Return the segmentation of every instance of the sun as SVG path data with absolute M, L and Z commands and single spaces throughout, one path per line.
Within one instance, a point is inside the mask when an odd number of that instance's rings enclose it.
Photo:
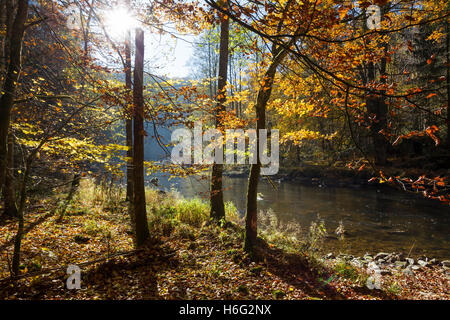
M 127 31 L 137 27 L 137 20 L 125 7 L 119 7 L 109 11 L 105 15 L 105 26 L 110 36 L 116 39 L 123 39 L 126 35 Z

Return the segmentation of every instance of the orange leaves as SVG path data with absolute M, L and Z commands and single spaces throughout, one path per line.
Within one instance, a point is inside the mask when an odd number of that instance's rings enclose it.
M 413 131 L 407 134 L 398 136 L 397 138 L 392 145 L 394 146 L 398 145 L 401 141 L 403 139 L 407 139 L 411 138 L 415 136 L 423 136 L 426 134 L 431 138 L 432 138 L 435 143 L 436 147 L 440 144 L 440 140 L 435 134 L 439 129 L 436 125 L 432 125 L 425 129 L 425 131 Z
M 342 7 L 338 10 L 339 14 L 339 19 L 342 20 L 343 20 L 345 16 L 346 16 L 350 9 L 349 7 Z
M 439 130 L 436 125 L 431 125 L 433 126 L 428 127 L 425 131 L 433 140 L 434 141 L 436 146 L 438 146 L 440 142 L 439 138 L 434 135 L 436 134 L 433 134 Z

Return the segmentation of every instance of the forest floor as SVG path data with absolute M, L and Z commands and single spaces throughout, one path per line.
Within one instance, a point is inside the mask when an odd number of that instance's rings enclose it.
M 139 251 L 133 251 L 133 240 L 130 234 L 129 221 L 124 203 L 111 202 L 115 195 L 100 195 L 91 185 L 89 193 L 83 190 L 65 212 L 64 218 L 58 222 L 58 210 L 54 208 L 55 199 L 47 199 L 34 203 L 27 212 L 25 226 L 27 233 L 22 242 L 21 279 L 9 280 L 9 267 L 13 249 L 13 239 L 18 224 L 13 220 L 1 221 L 0 226 L 0 299 L 450 299 L 448 279 L 442 270 L 436 267 L 427 268 L 413 275 L 405 275 L 400 272 L 382 277 L 381 290 L 367 288 L 368 271 L 347 264 L 327 262 L 313 252 L 286 250 L 276 244 L 261 239 L 254 256 L 250 257 L 242 251 L 242 228 L 235 223 L 225 223 L 222 227 L 207 223 L 207 206 L 200 201 L 174 200 L 171 196 L 148 190 L 151 200 L 148 207 L 149 223 L 152 238 L 146 247 Z M 68 290 L 66 286 L 66 268 L 70 263 L 81 267 L 81 290 Z

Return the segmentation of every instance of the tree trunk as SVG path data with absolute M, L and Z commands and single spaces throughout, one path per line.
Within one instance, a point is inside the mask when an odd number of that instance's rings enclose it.
M 24 212 L 27 194 L 27 185 L 32 163 L 31 157 L 28 157 L 24 174 L 21 186 L 20 195 L 20 203 L 18 213 L 18 230 L 14 242 L 14 248 L 12 266 L 12 271 L 14 275 L 18 275 L 19 273 L 20 260 L 21 250 L 21 241 L 24 235 Z
M 229 17 L 222 19 L 221 26 L 220 49 L 218 84 L 218 104 L 215 111 L 215 125 L 218 130 L 223 131 L 224 127 L 223 120 L 223 116 L 225 111 L 226 92 L 227 76 L 229 48 Z M 214 163 L 212 169 L 210 190 L 211 188 L 211 208 L 210 217 L 215 220 L 218 221 L 225 218 L 225 214 L 222 183 L 223 179 L 223 164 Z
M 61 222 L 62 221 L 68 206 L 72 200 L 75 194 L 80 183 L 81 175 L 76 173 L 77 174 L 74 174 L 70 189 L 66 199 L 65 202 L 64 206 L 61 211 L 57 220 L 59 222 Z
M 144 110 L 143 87 L 144 48 L 144 34 L 143 30 L 138 28 L 136 31 L 136 51 L 134 75 L 134 88 L 133 92 L 134 108 L 134 145 L 133 164 L 134 194 L 134 210 L 136 234 L 136 244 L 138 247 L 142 246 L 149 237 L 149 231 L 147 222 L 144 177 L 144 168 L 143 164 L 144 158 Z
M 446 120 L 447 128 L 447 136 L 446 141 L 447 149 L 449 149 L 450 151 L 450 22 L 447 21 L 446 24 L 447 31 L 446 42 L 446 52 L 447 50 L 446 59 L 447 66 L 446 70 L 447 90 L 447 116 Z
M 9 64 L 8 64 L 0 100 L 0 190 L 3 186 L 5 178 L 5 170 L 7 163 L 7 138 L 9 129 L 11 112 L 13 105 L 17 83 L 21 68 L 21 60 L 22 42 L 25 29 L 25 25 L 28 14 L 28 0 L 19 0 L 17 12 L 13 23 L 11 32 L 7 31 L 10 37 L 6 39 L 9 53 Z
M 6 178 L 4 188 L 4 196 L 5 200 L 4 203 L 4 214 L 9 217 L 17 217 L 18 213 L 16 201 L 15 179 L 14 170 L 14 138 L 11 132 L 8 137 L 7 165 L 6 171 Z
M 129 203 L 133 201 L 133 178 L 132 174 L 133 166 L 133 125 L 132 120 L 133 118 L 132 101 L 128 99 L 130 96 L 132 88 L 132 75 L 131 52 L 131 31 L 127 30 L 125 42 L 125 64 L 124 69 L 125 75 L 125 83 L 127 92 L 127 105 L 125 109 L 126 140 L 127 152 L 127 187 L 126 199 Z M 130 0 L 127 0 L 126 4 L 128 10 L 130 7 Z
M 260 154 L 260 134 L 259 130 L 266 128 L 266 107 L 271 95 L 274 79 L 278 65 L 282 62 L 287 53 L 285 49 L 281 48 L 278 50 L 274 50 L 273 59 L 264 76 L 264 85 L 260 87 L 255 107 L 257 121 L 256 125 L 257 163 L 251 165 L 247 194 L 247 206 L 245 220 L 245 227 L 244 250 L 249 253 L 252 253 L 257 239 L 257 190 L 259 177 L 261 169 Z
M 384 96 L 378 95 L 368 94 L 366 98 L 366 107 L 370 117 L 375 117 L 368 121 L 370 122 L 370 133 L 373 144 L 372 153 L 375 165 L 386 165 L 387 161 L 387 142 L 384 136 L 380 131 L 387 128 L 387 117 L 388 109 Z M 367 66 L 367 75 L 365 84 L 369 84 L 376 80 L 376 74 L 375 65 L 373 62 L 369 62 Z M 386 78 L 385 78 L 387 59 L 383 58 L 380 64 L 380 83 L 386 83 Z M 384 51 L 387 52 L 387 43 Z M 384 14 L 385 8 L 383 8 L 382 13 Z M 367 28 L 365 23 L 363 28 Z
M 127 185 L 126 196 L 126 200 L 128 203 L 128 212 L 130 216 L 131 224 L 131 228 L 134 233 L 135 231 L 135 226 L 134 207 L 133 203 L 134 199 L 134 191 L 133 168 L 133 121 L 134 113 L 132 103 L 132 99 L 129 100 L 128 97 L 130 97 L 132 88 L 131 44 L 131 32 L 128 30 L 125 45 L 125 57 L 126 59 L 125 72 L 127 95 L 127 106 L 125 112 L 126 139 L 127 153 L 127 170 L 126 181 Z

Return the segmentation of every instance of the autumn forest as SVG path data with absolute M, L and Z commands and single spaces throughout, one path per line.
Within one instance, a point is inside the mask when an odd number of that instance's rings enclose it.
M 443 0 L 0 0 L 0 300 L 445 300 L 450 298 L 450 119 L 450 2 Z M 173 309 L 179 315 L 194 314 L 208 316 L 209 309 Z M 260 313 L 269 312 L 269 307 L 261 305 Z

